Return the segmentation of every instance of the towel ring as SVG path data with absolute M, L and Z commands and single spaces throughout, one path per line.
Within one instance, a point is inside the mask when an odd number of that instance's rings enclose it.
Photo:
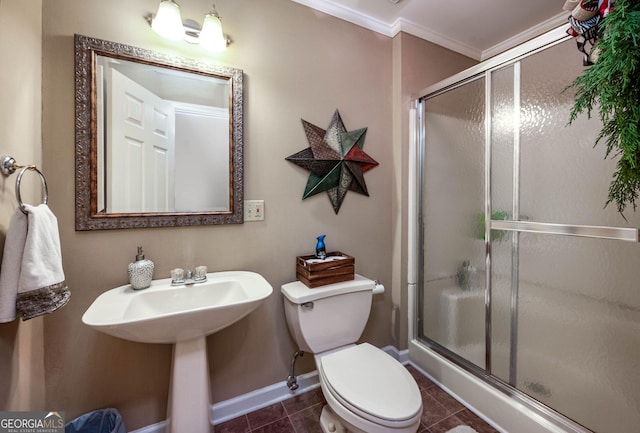
M 27 165 L 29 166 L 18 165 L 15 159 L 8 155 L 3 155 L 0 159 L 0 171 L 3 175 L 8 176 L 14 173 L 16 169 L 20 168 L 21 169 L 17 176 L 15 191 L 16 197 L 20 209 L 26 216 L 28 213 L 22 200 L 20 190 L 22 177 L 27 170 L 36 172 L 40 176 L 42 185 L 44 192 L 43 204 L 48 204 L 48 188 L 45 176 L 43 174 L 35 165 Z
M 21 182 L 23 174 L 27 171 L 35 171 L 40 177 L 44 192 L 43 204 L 48 204 L 48 188 L 45 177 L 41 171 L 34 165 L 30 165 L 22 168 L 17 176 L 16 182 L 16 186 L 15 191 L 17 200 L 21 211 L 27 216 L 28 213 L 22 200 L 20 190 Z

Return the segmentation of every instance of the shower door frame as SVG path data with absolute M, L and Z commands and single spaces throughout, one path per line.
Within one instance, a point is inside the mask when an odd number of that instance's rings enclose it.
M 492 220 L 491 191 L 492 93 L 491 83 L 492 73 L 502 68 L 514 66 L 514 126 L 519 124 L 519 112 L 520 60 L 570 39 L 564 25 L 507 52 L 479 64 L 425 89 L 415 101 L 411 116 L 410 160 L 409 169 L 409 247 L 408 272 L 409 294 L 409 359 L 418 361 L 424 358 L 424 350 L 431 350 L 444 360 L 451 362 L 458 368 L 471 375 L 471 386 L 489 386 L 503 394 L 502 400 L 498 395 L 495 404 L 504 405 L 522 412 L 522 405 L 529 411 L 524 413 L 541 432 L 554 431 L 559 427 L 570 433 L 590 433 L 588 429 L 534 399 L 516 388 L 517 318 L 518 296 L 517 266 L 519 245 L 518 234 L 522 232 L 623 240 L 633 242 L 639 242 L 639 229 L 628 228 L 519 221 L 519 143 L 518 130 L 514 128 L 514 156 L 512 220 Z M 422 186 L 424 181 L 423 164 L 425 141 L 425 100 L 444 93 L 471 81 L 484 78 L 485 117 L 484 121 L 485 231 L 485 368 L 480 367 L 433 341 L 420 338 L 419 331 L 423 326 L 419 309 L 423 305 L 424 263 L 424 228 Z M 516 264 L 512 279 L 512 285 L 510 305 L 511 311 L 510 365 L 508 383 L 492 374 L 491 345 L 491 298 L 492 294 L 491 267 L 491 230 L 514 231 L 512 246 L 512 262 Z M 509 425 L 513 420 L 499 421 L 495 414 L 487 414 L 497 425 Z M 483 403 L 469 402 L 471 406 L 475 406 L 482 412 Z M 480 380 L 483 384 L 473 383 L 473 379 Z M 504 396 L 512 401 L 504 402 Z

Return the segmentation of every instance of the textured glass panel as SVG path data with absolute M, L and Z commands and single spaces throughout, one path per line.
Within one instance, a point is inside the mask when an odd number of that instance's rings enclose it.
M 618 214 L 614 203 L 603 209 L 608 197 L 608 190 L 615 167 L 615 159 L 604 160 L 605 150 L 604 142 L 593 148 L 594 143 L 601 127 L 596 110 L 591 120 L 584 114 L 572 126 L 567 126 L 573 101 L 574 91 L 563 91 L 583 70 L 574 41 L 570 40 L 522 60 L 521 96 L 522 100 L 521 119 L 521 214 L 523 218 L 543 222 L 632 227 L 640 227 L 640 216 L 630 210 L 625 213 L 628 223 Z
M 491 147 L 492 164 L 491 181 L 491 195 L 492 212 L 497 213 L 511 215 L 513 204 L 514 145 L 514 132 L 517 120 L 514 115 L 514 67 L 512 65 L 491 73 Z
M 492 215 L 494 219 L 511 219 L 513 206 L 514 164 L 514 132 L 518 126 L 518 118 L 514 115 L 517 89 L 514 90 L 514 66 L 511 65 L 491 73 L 491 165 L 491 197 Z M 509 306 L 512 283 L 512 236 L 509 232 L 493 230 L 492 235 L 492 255 L 491 356 L 491 373 L 508 383 L 510 370 L 509 366 L 510 358 L 511 316 Z
M 512 290 L 512 258 L 513 250 L 512 239 L 513 233 L 505 231 L 494 231 L 499 236 L 493 236 L 491 257 L 492 263 L 491 290 L 492 294 L 491 311 L 491 374 L 508 383 L 510 378 L 511 324 L 511 317 L 510 302 Z
M 517 388 L 596 432 L 637 433 L 640 422 L 640 375 L 637 370 L 640 357 L 640 291 L 637 286 L 640 279 L 640 245 L 618 241 L 545 235 L 520 234 L 520 263 L 518 335 Z
M 484 263 L 485 259 L 482 220 L 484 213 L 484 117 L 484 79 L 477 79 L 426 101 L 423 197 L 424 244 L 423 299 L 423 335 L 482 367 L 485 358 Z

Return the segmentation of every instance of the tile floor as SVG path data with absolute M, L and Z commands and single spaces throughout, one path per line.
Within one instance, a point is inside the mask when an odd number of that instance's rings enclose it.
M 214 426 L 215 433 L 322 433 L 318 420 L 325 401 L 320 388 L 300 395 L 287 400 L 225 422 Z M 457 426 L 464 425 L 470 426 L 479 433 L 498 433 L 497 431 L 411 366 L 407 366 L 410 373 L 414 376 L 421 392 L 423 403 L 423 413 L 418 433 L 444 433 Z

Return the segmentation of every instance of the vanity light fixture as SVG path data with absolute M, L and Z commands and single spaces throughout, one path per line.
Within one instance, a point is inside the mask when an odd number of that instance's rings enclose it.
M 196 21 L 190 20 L 182 21 L 179 5 L 173 0 L 162 0 L 154 17 L 150 17 L 149 21 L 153 30 L 166 39 L 175 40 L 183 39 L 191 43 L 199 44 L 204 48 L 210 51 L 220 52 L 225 50 L 231 41 L 225 36 L 222 30 L 221 20 L 214 3 L 210 12 L 205 15 L 202 27 L 201 29 Z

